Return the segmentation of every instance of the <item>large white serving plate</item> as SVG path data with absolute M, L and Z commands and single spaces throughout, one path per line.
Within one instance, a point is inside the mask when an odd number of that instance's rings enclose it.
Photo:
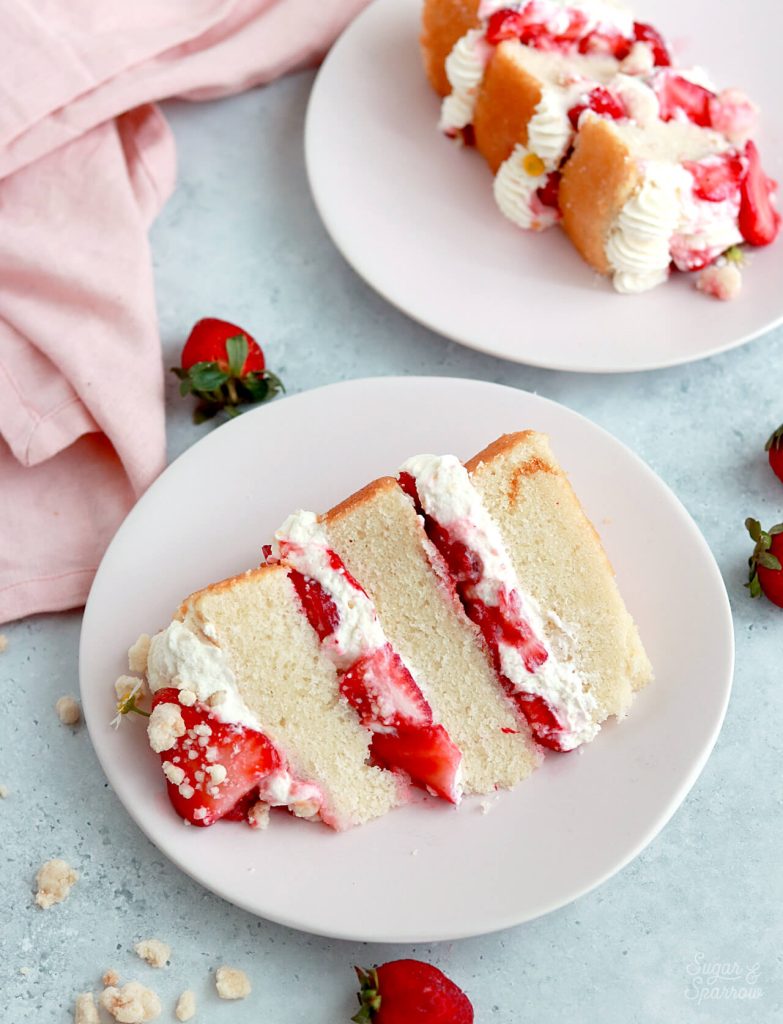
M 669 489 L 641 460 L 606 432 L 565 407 L 528 393 L 483 382 L 434 378 L 384 378 L 337 384 L 278 401 L 218 428 L 173 462 L 130 513 L 103 559 L 86 606 L 80 650 L 81 693 L 91 738 L 110 783 L 125 807 L 152 841 L 184 871 L 227 900 L 269 919 L 323 935 L 374 941 L 450 940 L 515 925 L 561 906 L 607 879 L 642 850 L 670 818 L 694 782 L 709 755 L 724 716 L 733 670 L 733 630 L 725 589 L 714 559 L 693 521 Z M 656 682 L 640 695 L 625 723 L 608 725 L 583 753 L 547 756 L 544 767 L 515 791 L 497 796 L 488 815 L 474 799 L 457 810 L 428 798 L 343 835 L 279 814 L 264 833 L 231 822 L 205 829 L 185 828 L 168 804 L 158 760 L 148 749 L 143 721 L 132 717 L 115 733 L 113 681 L 126 670 L 125 650 L 138 634 L 164 627 L 182 598 L 195 589 L 258 563 L 262 545 L 291 510 L 301 506 L 323 511 L 374 477 L 394 471 L 408 455 L 426 451 L 470 456 L 500 434 L 526 428 L 545 431 L 604 541 L 657 673 Z
M 424 78 L 418 44 L 420 0 L 376 0 L 348 28 L 329 55 L 314 86 L 306 124 L 306 159 L 313 196 L 327 229 L 349 263 L 386 299 L 426 326 L 469 347 L 519 362 L 562 370 L 604 372 L 643 370 L 693 361 L 751 340 L 783 319 L 783 240 L 765 250 L 753 250 L 740 299 L 724 304 L 694 291 L 692 275 L 677 275 L 666 285 L 640 296 L 620 296 L 582 261 L 559 229 L 537 235 L 520 231 L 501 216 L 494 204 L 490 172 L 476 151 L 458 150 L 436 131 L 439 103 Z M 783 123 L 777 111 L 783 90 L 783 65 L 779 53 L 783 30 L 783 4 L 762 0 L 731 9 L 708 0 L 649 0 L 634 7 L 668 34 L 683 62 L 705 65 L 720 84 L 741 86 L 763 107 L 763 127 L 758 137 L 767 172 L 783 181 Z

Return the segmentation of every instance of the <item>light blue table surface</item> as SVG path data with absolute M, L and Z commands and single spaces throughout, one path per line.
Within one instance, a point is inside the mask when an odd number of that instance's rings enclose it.
M 98 987 L 101 972 L 111 966 L 156 988 L 165 1003 L 161 1021 L 170 1021 L 177 992 L 189 986 L 197 992 L 201 1024 L 338 1024 L 354 1013 L 352 965 L 411 955 L 435 961 L 471 993 L 479 1024 L 598 1024 L 774 1021 L 783 1020 L 783 932 L 781 928 L 781 757 L 783 753 L 783 613 L 764 601 L 752 602 L 743 587 L 749 545 L 742 522 L 751 513 L 769 524 L 783 519 L 783 488 L 769 472 L 762 449 L 768 431 L 783 419 L 783 330 L 717 358 L 675 369 L 633 375 L 589 376 L 535 370 L 476 354 L 417 326 L 378 297 L 350 270 L 327 237 L 311 201 L 303 164 L 302 128 L 312 75 L 304 74 L 237 98 L 199 106 L 174 104 L 166 108 L 179 144 L 180 184 L 152 232 L 165 365 L 172 366 L 191 323 L 203 315 L 225 316 L 255 332 L 292 393 L 347 378 L 387 374 L 453 375 L 495 381 L 541 393 L 587 415 L 637 451 L 677 493 L 704 532 L 724 575 L 735 617 L 737 662 L 734 690 L 724 729 L 702 776 L 668 827 L 635 862 L 592 894 L 540 920 L 501 934 L 433 947 L 367 946 L 310 937 L 253 917 L 216 898 L 185 877 L 144 838 L 104 781 L 85 728 L 62 727 L 52 708 L 60 694 L 77 692 L 78 613 L 40 616 L 4 628 L 9 648 L 0 656 L 3 714 L 0 726 L 0 780 L 11 792 L 0 804 L 0 840 L 3 862 L 0 890 L 0 1020 L 5 1024 L 68 1022 L 75 992 Z M 33 879 L 42 861 L 62 855 L 82 873 L 69 901 L 45 913 L 33 906 Z M 189 403 L 177 398 L 174 376 L 167 380 L 169 455 L 176 456 L 213 427 L 191 425 Z M 209 974 L 221 962 L 245 968 L 254 991 L 242 1004 L 221 1002 Z M 173 950 L 171 967 L 155 972 L 135 958 L 131 944 L 148 935 L 167 939 Z M 748 997 L 713 990 L 713 973 L 728 975 L 719 985 Z

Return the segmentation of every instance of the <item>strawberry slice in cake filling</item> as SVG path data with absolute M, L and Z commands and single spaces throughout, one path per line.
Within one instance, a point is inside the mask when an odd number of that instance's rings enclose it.
M 410 668 L 389 644 L 372 600 L 329 545 L 325 530 L 312 512 L 300 511 L 290 516 L 276 533 L 271 556 L 290 567 L 290 576 L 309 622 L 321 640 L 322 652 L 332 661 L 338 673 L 340 692 L 372 735 L 370 753 L 374 764 L 407 774 L 415 784 L 452 803 L 458 803 L 462 792 L 460 778 L 461 754 L 443 726 L 434 722 L 432 710 Z
M 448 568 L 467 616 L 479 627 L 501 684 L 525 717 L 537 742 L 554 750 L 569 751 L 592 739 L 597 732 L 595 700 L 571 664 L 557 658 L 545 635 L 542 615 L 533 598 L 525 592 L 507 553 L 499 529 L 483 505 L 466 469 L 455 456 L 419 455 L 405 462 L 397 479 L 423 517 L 427 535 Z

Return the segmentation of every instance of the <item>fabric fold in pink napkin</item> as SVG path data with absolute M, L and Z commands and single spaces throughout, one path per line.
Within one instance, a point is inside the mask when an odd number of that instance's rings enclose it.
M 267 82 L 295 68 L 313 64 L 367 0 L 189 0 L 139 0 L 129 5 L 116 0 L 11 0 L 0 8 L 4 59 L 0 66 L 0 528 L 0 623 L 41 611 L 63 610 L 83 604 L 102 552 L 127 511 L 163 467 L 165 460 L 163 377 L 147 231 L 174 186 L 175 154 L 172 136 L 155 102 L 167 97 L 213 98 Z

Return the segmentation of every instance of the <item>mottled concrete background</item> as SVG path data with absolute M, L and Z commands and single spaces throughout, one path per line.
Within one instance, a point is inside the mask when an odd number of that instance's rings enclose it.
M 302 124 L 312 78 L 308 73 L 227 102 L 167 109 L 180 144 L 180 185 L 152 234 L 166 365 L 173 365 L 186 330 L 200 315 L 222 315 L 253 327 L 267 343 L 270 362 L 294 392 L 345 378 L 381 374 L 444 374 L 492 380 L 539 392 L 589 416 L 631 446 L 670 484 L 698 522 L 719 561 L 734 608 L 738 648 L 736 682 L 725 727 L 703 775 L 670 825 L 633 864 L 592 894 L 537 922 L 503 934 L 431 948 L 369 947 L 308 937 L 254 918 L 205 892 L 166 861 L 136 828 L 105 783 L 85 729 L 60 726 L 52 707 L 60 694 L 77 691 L 78 614 L 43 616 L 5 628 L 10 644 L 0 660 L 4 712 L 0 724 L 0 779 L 12 792 L 0 805 L 3 880 L 0 890 L 0 1018 L 4 1024 L 53 1024 L 69 1020 L 74 992 L 95 986 L 107 966 L 153 985 L 164 999 L 164 1022 L 181 988 L 194 987 L 201 1006 L 196 1020 L 210 1024 L 339 1024 L 353 1013 L 351 964 L 410 954 L 432 959 L 470 991 L 480 1022 L 518 1023 L 764 1022 L 782 1019 L 781 792 L 783 614 L 764 601 L 751 603 L 742 587 L 748 544 L 742 521 L 750 513 L 770 523 L 783 519 L 783 489 L 767 471 L 761 449 L 769 428 L 783 420 L 781 331 L 741 349 L 688 367 L 636 375 L 583 376 L 528 369 L 470 352 L 415 325 L 380 299 L 345 265 L 324 232 L 309 196 L 302 156 Z M 62 854 L 82 875 L 68 902 L 45 913 L 32 905 L 33 876 L 43 860 Z M 721 965 L 762 991 L 756 1000 L 691 999 Z M 209 971 L 224 962 L 243 967 L 255 988 L 244 1004 L 221 1003 L 214 993 Z M 179 453 L 211 427 L 193 427 L 172 379 L 168 382 L 170 455 Z M 172 966 L 156 973 L 134 957 L 132 942 L 154 934 L 172 945 Z

